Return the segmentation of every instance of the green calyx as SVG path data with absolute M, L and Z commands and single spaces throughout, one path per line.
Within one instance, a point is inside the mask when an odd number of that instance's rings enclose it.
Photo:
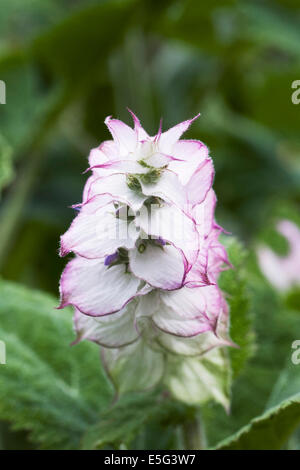
M 151 184 L 156 183 L 159 178 L 160 177 L 162 172 L 162 168 L 156 168 L 152 167 L 147 173 L 140 175 L 140 179 L 142 183 L 147 184 Z
M 165 167 L 156 168 L 147 164 L 147 163 L 142 160 L 141 159 L 138 163 L 145 168 L 148 168 L 148 171 L 146 173 L 138 174 L 131 174 L 127 175 L 127 186 L 132 190 L 136 192 L 142 193 L 141 183 L 146 184 L 155 184 L 160 177 Z
M 142 192 L 142 189 L 141 184 L 137 176 L 133 174 L 129 175 L 128 174 L 126 180 L 128 188 L 135 192 Z
M 118 256 L 116 260 L 111 263 L 108 267 L 108 269 L 112 267 L 117 265 L 124 264 L 125 266 L 125 272 L 130 272 L 128 271 L 129 267 L 129 262 L 128 251 L 127 249 L 120 247 L 122 248 L 118 248 Z
M 138 249 L 139 253 L 143 253 L 146 249 L 146 244 L 142 243 L 140 243 L 138 247 Z

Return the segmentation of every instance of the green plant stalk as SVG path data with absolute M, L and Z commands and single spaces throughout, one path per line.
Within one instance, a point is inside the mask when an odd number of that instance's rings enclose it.
M 182 425 L 183 441 L 185 450 L 204 450 L 206 447 L 206 439 L 200 416 L 199 410 L 196 410 L 195 415 L 188 420 Z

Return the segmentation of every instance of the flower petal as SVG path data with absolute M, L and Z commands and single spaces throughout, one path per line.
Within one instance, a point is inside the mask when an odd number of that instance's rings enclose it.
M 174 145 L 173 149 L 172 156 L 176 158 L 169 162 L 168 168 L 173 171 L 178 175 L 180 182 L 184 185 L 188 183 L 193 174 L 201 163 L 208 157 L 208 149 L 202 142 L 194 140 L 180 140 Z
M 168 170 L 164 170 L 156 183 L 145 183 L 141 182 L 142 190 L 143 194 L 147 196 L 154 196 L 159 197 L 165 201 L 171 204 L 175 204 L 178 208 L 186 208 L 188 202 L 184 188 L 181 184 L 176 174 Z
M 82 199 L 82 203 L 84 203 L 88 200 L 91 186 L 97 178 L 96 179 L 95 175 L 91 175 L 87 180 L 84 187 Z M 80 204 L 79 205 L 80 207 Z
M 193 121 L 197 119 L 200 115 L 200 113 L 193 118 L 180 123 L 175 126 L 171 128 L 167 131 L 162 133 L 159 139 L 159 145 L 160 149 L 163 153 L 172 154 L 174 144 L 178 141 L 183 133 L 189 128 Z
M 171 245 L 167 245 L 163 247 L 158 247 L 148 244 L 144 252 L 140 253 L 137 249 L 129 252 L 129 260 L 130 268 L 134 275 L 150 284 L 153 287 L 169 290 L 180 288 L 183 284 L 186 272 L 186 261 L 182 252 Z
M 99 318 L 100 317 L 93 317 L 83 314 L 77 309 L 75 309 L 74 320 L 74 324 L 77 335 L 76 343 L 84 339 L 87 339 L 105 347 L 114 348 L 122 347 L 136 341 L 139 335 L 134 325 L 135 312 L 137 303 L 135 300 L 126 305 L 126 307 L 119 312 Z
M 207 305 L 205 295 L 203 294 L 204 288 L 191 288 L 183 287 L 180 289 L 175 291 L 169 292 L 161 292 L 160 296 L 163 303 L 180 317 L 188 319 L 198 319 L 204 315 L 206 310 Z
M 217 337 L 213 331 L 208 331 L 192 337 L 185 338 L 172 335 L 164 333 L 162 333 L 158 340 L 159 344 L 168 351 L 172 353 L 187 356 L 197 356 L 202 355 L 206 353 L 210 350 L 216 347 L 228 346 L 227 342 Z
M 112 140 L 109 140 L 102 142 L 99 147 L 99 149 L 102 153 L 106 155 L 107 159 L 107 160 L 111 161 L 115 160 L 119 158 L 119 147 L 117 143 Z
M 197 169 L 185 187 L 187 193 L 188 199 L 188 203 L 194 206 L 202 202 L 203 202 L 212 186 L 213 182 L 214 174 L 214 170 L 213 165 L 211 159 L 206 159 Z
M 214 224 L 214 215 L 216 204 L 216 196 L 214 190 L 210 189 L 207 194 L 203 202 L 194 206 L 192 213 L 193 215 L 193 219 L 195 220 L 199 234 L 203 237 L 207 237 L 213 228 Z
M 136 239 L 138 238 L 138 231 L 129 230 L 128 221 L 116 217 L 116 210 L 113 203 L 107 203 L 106 196 L 96 196 L 87 203 L 83 205 L 79 214 L 74 220 L 66 233 L 61 238 L 60 256 L 64 256 L 71 251 L 81 256 L 88 258 L 102 258 L 115 252 L 117 248 L 122 247 L 129 249 L 134 248 Z
M 134 152 L 137 144 L 137 136 L 134 130 L 121 121 L 116 119 L 112 119 L 110 116 L 105 119 L 105 123 L 107 126 L 113 137 L 115 142 L 119 145 L 119 152 L 121 156 L 127 155 L 129 153 Z
M 137 162 L 132 160 L 122 159 L 124 160 L 113 160 L 96 165 L 89 168 L 88 170 L 92 170 L 96 176 L 108 176 L 115 173 L 125 173 L 127 174 L 132 173 L 143 174 L 147 172 L 148 170 Z
M 78 309 L 83 313 L 93 316 L 101 316 L 116 312 L 120 310 L 133 298 L 138 294 L 140 280 L 136 278 L 130 273 L 125 273 L 125 265 L 118 265 L 107 268 L 104 264 L 103 260 L 94 260 L 86 259 L 78 256 L 68 263 L 62 275 L 60 284 L 61 300 L 60 309 L 68 305 L 72 305 Z
M 191 337 L 197 335 L 206 331 L 211 330 L 211 326 L 205 318 L 201 317 L 198 319 L 185 318 L 181 315 L 179 315 L 171 308 L 162 301 L 161 301 L 160 305 L 156 312 L 152 315 L 152 320 L 158 328 L 166 333 L 173 335 L 184 337 Z
M 90 187 L 88 193 L 88 198 L 90 199 L 94 196 L 104 194 L 109 194 L 114 200 L 122 202 L 131 207 L 135 211 L 139 210 L 142 206 L 146 198 L 147 197 L 143 195 L 130 189 L 127 184 L 126 174 L 117 173 L 106 177 L 100 177 L 95 179 L 91 182 Z
M 139 214 L 136 218 L 136 224 L 141 227 L 146 234 L 162 239 L 181 249 L 185 255 L 189 263 L 195 262 L 198 255 L 199 241 L 199 237 L 196 226 L 192 219 L 186 216 L 181 210 L 174 206 L 170 205 L 166 205 L 152 204 L 148 210 L 145 206 L 141 209 Z
M 109 160 L 106 154 L 101 151 L 101 146 L 91 150 L 88 159 L 90 167 L 97 165 L 100 165 L 105 164 L 110 161 Z

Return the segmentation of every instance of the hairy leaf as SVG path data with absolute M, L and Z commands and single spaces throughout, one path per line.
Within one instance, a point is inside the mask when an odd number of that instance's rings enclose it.
M 6 343 L 6 365 L 0 365 L 0 419 L 12 421 L 14 429 L 24 429 L 30 431 L 31 439 L 44 448 L 77 448 L 82 435 L 88 426 L 95 422 L 98 413 L 110 403 L 113 391 L 104 373 L 101 368 L 97 346 L 87 342 L 71 347 L 70 343 L 74 339 L 70 311 L 55 311 L 56 299 L 52 297 L 9 282 L 0 281 L 0 339 Z
M 224 237 L 222 240 L 227 247 L 229 259 L 234 267 L 222 273 L 219 284 L 221 288 L 225 293 L 227 301 L 229 305 L 230 313 L 230 335 L 232 339 L 239 347 L 239 349 L 231 348 L 229 352 L 231 360 L 231 364 L 234 377 L 240 372 L 248 359 L 252 355 L 254 346 L 254 335 L 252 327 L 253 321 L 250 308 L 250 297 L 247 285 L 247 277 L 246 262 L 247 254 L 241 243 L 232 237 Z
M 136 435 L 140 432 L 146 423 L 151 422 L 162 424 L 166 427 L 171 424 L 175 426 L 182 422 L 189 414 L 192 410 L 181 404 L 165 398 L 157 393 L 136 393 L 122 396 L 111 409 L 104 412 L 101 416 L 99 423 L 91 427 L 87 432 L 83 441 L 83 449 L 97 449 L 108 445 L 121 446 L 128 446 Z
M 300 422 L 300 393 L 293 397 L 280 403 L 280 405 L 270 409 L 259 417 L 252 420 L 250 424 L 241 429 L 238 433 L 230 437 L 219 444 L 215 449 L 232 450 L 279 450 L 283 445 L 289 436 L 295 429 Z

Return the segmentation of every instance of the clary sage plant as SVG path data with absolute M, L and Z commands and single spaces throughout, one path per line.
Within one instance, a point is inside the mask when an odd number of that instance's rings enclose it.
M 201 141 L 180 139 L 182 135 L 196 118 L 180 123 L 163 133 L 161 124 L 156 135 L 151 138 L 141 125 L 139 119 L 131 112 L 135 124 L 133 129 L 117 119 L 107 118 L 105 122 L 113 138 L 90 152 L 88 169 L 91 173 L 84 188 L 82 202 L 73 206 L 79 212 L 68 230 L 61 238 L 60 255 L 64 256 L 72 252 L 76 255 L 66 266 L 60 281 L 61 302 L 59 309 L 71 304 L 75 309 L 74 322 L 78 341 L 85 339 L 93 341 L 101 346 L 103 362 L 119 391 L 147 389 L 162 382 L 175 397 L 190 403 L 197 403 L 212 397 L 227 407 L 229 402 L 220 389 L 219 379 L 212 369 L 203 366 L 209 362 L 215 365 L 217 370 L 226 367 L 224 356 L 218 348 L 232 344 L 228 334 L 229 314 L 224 296 L 218 285 L 219 272 L 230 266 L 226 251 L 218 239 L 223 230 L 215 220 L 216 196 L 213 189 L 214 167 L 207 148 Z

